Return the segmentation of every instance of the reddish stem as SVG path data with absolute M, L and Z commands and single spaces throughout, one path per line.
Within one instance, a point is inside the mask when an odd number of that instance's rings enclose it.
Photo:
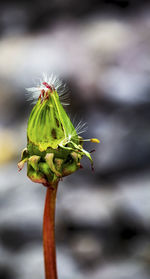
M 59 185 L 55 185 L 54 188 L 50 187 L 47 188 L 46 198 L 45 203 L 44 215 L 43 224 L 43 243 L 44 253 L 45 271 L 45 279 L 57 279 L 56 257 L 55 242 L 55 206 L 56 200 L 57 186 Z

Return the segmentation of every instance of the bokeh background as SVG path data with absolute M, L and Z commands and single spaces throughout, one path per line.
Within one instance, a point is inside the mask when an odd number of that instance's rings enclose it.
M 101 139 L 100 145 L 89 143 L 84 146 L 89 150 L 96 149 L 93 155 L 95 168 L 95 172 L 91 173 L 90 162 L 86 159 L 82 160 L 84 168 L 62 181 L 59 186 L 57 202 L 56 227 L 58 271 L 60 279 L 150 279 L 150 122 L 150 1 L 128 0 L 82 0 L 57 0 L 11 1 L 5 0 L 0 3 L 0 279 L 15 279 L 44 278 L 42 246 L 42 221 L 45 193 L 45 188 L 37 184 L 32 183 L 26 176 L 26 166 L 22 172 L 18 174 L 17 165 L 21 150 L 26 146 L 26 132 L 27 120 L 33 105 L 26 101 L 25 92 L 25 87 L 32 87 L 43 72 L 57 74 L 67 83 L 70 89 L 71 103 L 67 110 L 71 117 L 88 123 L 88 131 L 83 134 L 85 138 L 96 137 Z

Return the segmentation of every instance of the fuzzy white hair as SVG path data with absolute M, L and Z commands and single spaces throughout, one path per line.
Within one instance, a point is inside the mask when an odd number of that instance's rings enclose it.
M 39 81 L 36 87 L 26 88 L 27 92 L 26 91 L 27 99 L 28 100 L 32 102 L 32 104 L 35 104 L 37 101 L 39 97 L 39 95 L 44 88 L 45 91 L 48 90 L 43 83 L 44 82 L 48 83 L 49 85 L 54 86 L 54 87 L 58 94 L 62 105 L 69 105 L 69 91 L 66 85 L 63 81 L 53 74 L 51 74 L 48 78 L 48 75 L 44 73 L 43 73 L 42 77 Z

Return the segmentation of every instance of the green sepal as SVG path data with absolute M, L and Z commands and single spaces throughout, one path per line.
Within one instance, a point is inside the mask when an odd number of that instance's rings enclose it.
M 50 183 L 54 180 L 55 180 L 54 174 L 51 170 L 46 162 L 40 162 L 39 165 L 39 169 L 45 176 L 48 182 Z
M 93 161 L 91 156 L 89 152 L 83 149 L 82 146 L 78 145 L 73 142 L 71 142 L 74 147 L 78 150 L 84 155 L 88 157 L 91 162 L 92 166 L 93 165 Z
M 38 169 L 38 163 L 40 159 L 40 156 L 35 155 L 31 156 L 28 160 L 28 165 L 29 163 L 36 172 Z
M 18 168 L 20 172 L 24 166 L 24 165 L 28 158 L 28 153 L 27 148 L 24 148 L 22 151 L 21 155 L 21 159 L 18 163 Z
M 39 170 L 37 171 L 34 169 L 33 168 L 28 161 L 27 166 L 27 175 L 33 182 L 45 184 L 47 183 L 47 179 L 43 173 Z
M 62 176 L 67 176 L 73 173 L 80 168 L 80 164 L 78 164 L 74 161 L 72 159 L 72 162 L 67 162 L 69 163 L 64 164 L 62 174 Z
M 45 159 L 49 167 L 56 175 L 56 176 L 61 177 L 62 176 L 60 172 L 56 170 L 58 169 L 55 168 L 55 166 L 53 161 L 54 155 L 53 153 L 47 153 L 45 157 Z

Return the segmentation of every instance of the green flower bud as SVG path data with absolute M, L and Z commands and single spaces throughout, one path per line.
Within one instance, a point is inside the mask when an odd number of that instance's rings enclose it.
M 21 160 L 18 165 L 20 171 L 23 167 L 25 162 L 27 162 L 27 174 L 30 179 L 35 182 L 41 183 L 46 186 L 53 185 L 57 183 L 61 178 L 74 172 L 80 168 L 80 161 L 84 154 L 89 158 L 92 164 L 92 159 L 90 153 L 84 150 L 82 146 L 83 144 L 83 139 L 78 134 L 76 130 L 62 105 L 58 94 L 63 85 L 56 79 L 49 79 L 42 82 L 39 87 L 29 89 L 33 94 L 33 100 L 37 99 L 36 103 L 32 110 L 28 121 L 27 134 L 27 148 L 23 150 Z M 98 142 L 98 140 L 94 138 L 94 142 Z

